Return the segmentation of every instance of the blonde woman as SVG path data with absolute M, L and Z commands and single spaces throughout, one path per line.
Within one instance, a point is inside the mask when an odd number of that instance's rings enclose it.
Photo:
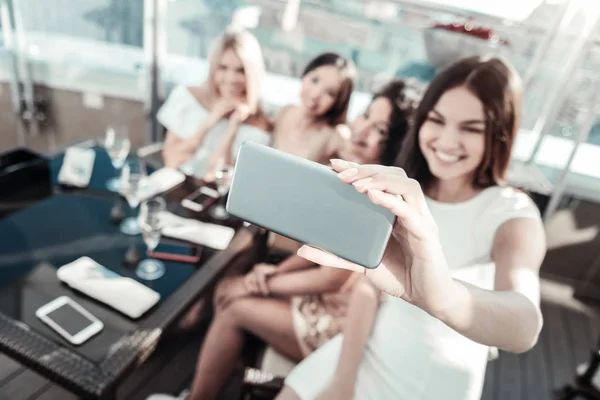
M 163 151 L 164 164 L 168 167 L 179 168 L 187 174 L 203 178 L 210 173 L 217 162 L 233 164 L 240 144 L 244 141 L 250 140 L 269 145 L 271 141 L 271 127 L 261 107 L 260 100 L 260 87 L 264 69 L 264 63 L 259 43 L 249 31 L 229 28 L 216 42 L 210 58 L 208 79 L 200 87 L 176 87 L 158 113 L 158 119 L 168 130 Z

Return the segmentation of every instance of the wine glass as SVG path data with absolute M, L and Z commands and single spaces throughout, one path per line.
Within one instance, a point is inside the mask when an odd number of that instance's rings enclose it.
M 161 228 L 160 219 L 161 213 L 165 211 L 166 207 L 165 199 L 159 198 L 154 198 L 142 203 L 140 207 L 140 213 L 138 219 L 143 239 L 147 247 L 149 252 L 154 250 L 159 244 L 161 236 Z M 135 272 L 138 277 L 145 280 L 155 280 L 163 276 L 165 272 L 165 266 L 163 262 L 155 259 L 144 259 L 137 267 Z
M 223 201 L 229 190 L 233 173 L 233 166 L 225 163 L 219 163 L 216 167 L 214 172 L 215 178 L 215 182 L 217 186 L 217 190 L 221 198 L 219 202 L 212 208 L 211 213 L 211 217 L 218 220 L 225 220 L 230 216 L 226 209 L 225 204 L 224 206 Z
M 134 213 L 140 202 L 140 193 L 143 180 L 147 174 L 145 165 L 143 161 L 139 159 L 129 159 L 122 168 L 121 181 L 121 193 Z M 140 228 L 137 218 L 133 217 L 127 217 L 121 224 L 121 232 L 128 235 L 136 235 L 140 233 Z
M 118 174 L 123 166 L 131 148 L 131 143 L 129 138 L 127 129 L 125 128 L 116 129 L 112 127 L 107 128 L 104 140 L 104 146 L 110 158 L 111 162 Z M 106 186 L 108 190 L 115 192 L 120 192 L 120 180 L 118 176 L 107 181 Z

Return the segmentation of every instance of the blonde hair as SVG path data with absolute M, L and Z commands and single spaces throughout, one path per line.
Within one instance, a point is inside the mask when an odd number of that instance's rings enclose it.
M 230 49 L 239 57 L 243 65 L 246 78 L 246 96 L 251 115 L 255 115 L 262 112 L 260 101 L 261 93 L 261 83 L 265 70 L 264 62 L 260 45 L 258 41 L 253 34 L 246 30 L 234 27 L 229 27 L 224 32 L 214 43 L 209 57 L 210 62 L 208 79 L 206 83 L 211 96 L 217 97 L 218 93 L 215 83 L 214 77 L 223 54 Z

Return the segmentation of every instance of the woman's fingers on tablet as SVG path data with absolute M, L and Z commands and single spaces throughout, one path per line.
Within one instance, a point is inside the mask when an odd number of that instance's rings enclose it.
M 350 168 L 355 168 L 359 166 L 359 164 L 340 159 L 331 159 L 330 162 L 332 167 L 336 172 L 340 172 Z
M 385 173 L 394 173 L 392 170 L 399 170 L 395 173 L 400 173 L 401 169 L 397 168 L 371 164 L 363 165 L 353 165 L 349 163 L 350 166 L 346 168 L 338 170 L 338 177 L 343 181 L 347 183 L 352 184 L 356 181 L 367 178 L 372 177 L 373 175 Z

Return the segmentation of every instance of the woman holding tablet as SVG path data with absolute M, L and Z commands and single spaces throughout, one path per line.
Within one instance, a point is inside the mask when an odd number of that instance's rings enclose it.
M 526 194 L 506 185 L 505 176 L 521 114 L 521 81 L 513 68 L 497 58 L 471 57 L 462 60 L 444 70 L 432 81 L 415 115 L 414 125 L 403 146 L 397 167 L 352 164 L 342 160 L 331 161 L 340 179 L 369 196 L 372 201 L 391 210 L 398 219 L 381 266 L 370 271 L 317 249 L 302 247 L 298 254 L 315 263 L 363 273 L 380 289 L 391 295 L 381 306 L 372 331 L 349 323 L 343 334 L 331 340 L 298 365 L 285 380 L 286 387 L 277 399 L 419 399 L 475 400 L 481 397 L 489 346 L 516 353 L 528 351 L 536 342 L 543 323 L 539 303 L 539 268 L 546 250 L 543 225 L 537 208 Z

